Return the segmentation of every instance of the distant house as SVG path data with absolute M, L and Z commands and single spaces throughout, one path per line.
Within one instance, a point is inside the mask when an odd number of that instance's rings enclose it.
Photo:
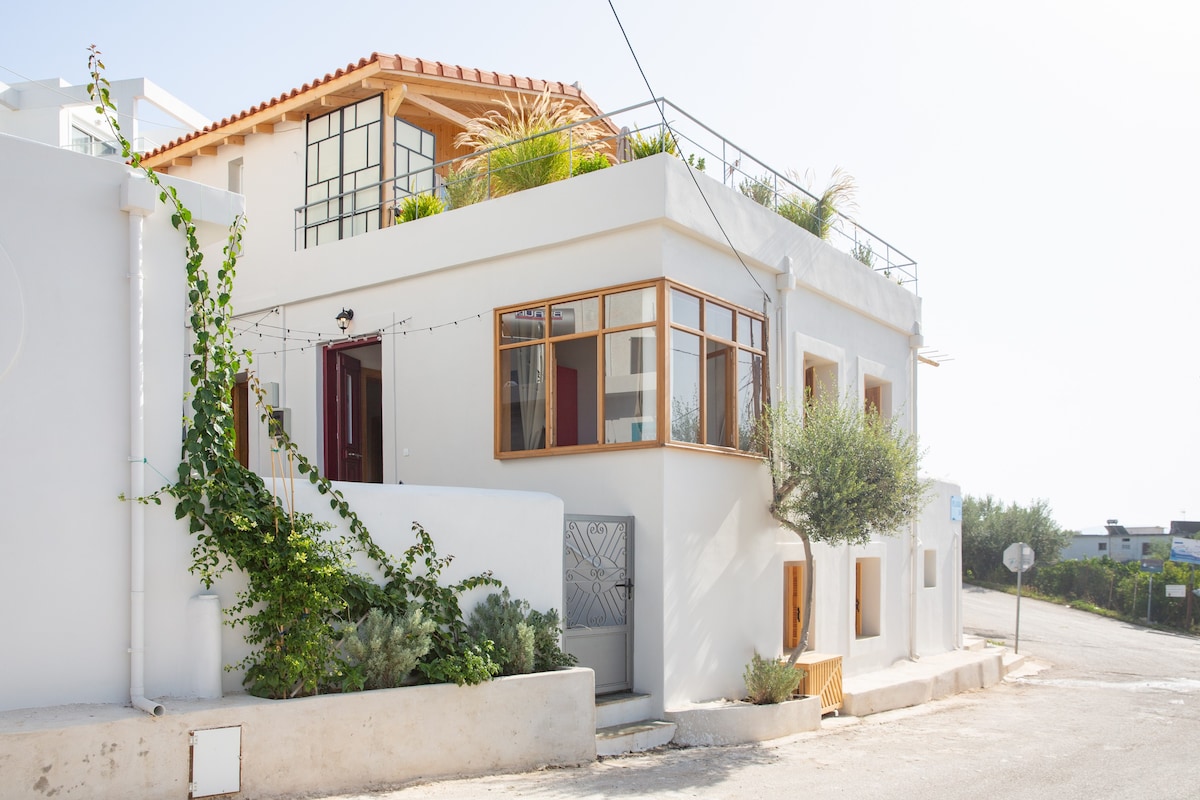
M 796 189 L 781 175 L 695 122 L 680 110 L 651 103 L 611 118 L 575 86 L 378 53 L 149 153 L 147 163 L 173 176 L 244 193 L 250 221 L 235 299 L 242 339 L 293 437 L 336 480 L 548 491 L 565 502 L 561 573 L 567 647 L 596 671 L 597 691 L 631 689 L 651 695 L 653 712 L 742 692 L 742 671 L 754 651 L 776 655 L 795 641 L 803 557 L 799 539 L 779 529 L 767 512 L 769 479 L 749 435 L 764 402 L 813 390 L 839 394 L 915 427 L 921 325 L 913 262 L 849 221 L 839 250 L 775 213 Z M 952 486 L 939 485 L 923 519 L 898 535 L 858 547 L 816 547 L 813 648 L 843 656 L 849 674 L 884 667 L 901 658 L 953 649 L 958 641 L 959 523 L 951 520 Z M 544 92 L 595 117 L 612 167 L 397 225 L 395 210 L 416 194 L 447 197 L 468 152 L 455 146 L 455 134 L 501 99 L 530 101 Z M 635 146 L 661 135 L 663 117 L 677 127 L 679 157 L 663 154 L 626 163 Z M 244 429 L 248 465 L 266 470 L 270 450 L 262 427 L 249 420 Z M 475 535 L 503 547 L 486 524 Z
M 1164 544 L 1169 546 L 1171 534 L 1164 532 L 1163 526 L 1130 527 L 1115 525 L 1110 525 L 1100 532 L 1076 534 L 1060 554 L 1060 559 L 1069 560 L 1106 557 L 1121 562 L 1150 557 L 1155 545 Z

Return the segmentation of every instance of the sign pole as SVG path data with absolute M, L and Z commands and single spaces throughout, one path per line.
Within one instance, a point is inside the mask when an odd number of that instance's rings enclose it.
M 1022 581 L 1022 573 L 1034 565 L 1035 552 L 1023 542 L 1017 542 L 1008 546 L 1003 553 L 1003 562 L 1006 567 L 1017 574 L 1017 598 L 1016 609 L 1017 613 L 1014 646 L 1014 653 L 1019 655 L 1019 639 L 1020 605 Z
M 1020 615 L 1020 606 L 1021 594 L 1022 576 L 1023 570 L 1018 568 L 1017 575 L 1016 615 L 1014 650 L 1014 654 L 1019 655 L 1019 637 Z

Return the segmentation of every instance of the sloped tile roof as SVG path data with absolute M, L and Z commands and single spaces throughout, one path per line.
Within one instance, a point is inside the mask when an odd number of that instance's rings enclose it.
M 278 118 L 296 110 L 307 101 L 315 103 L 323 96 L 340 88 L 355 78 L 383 77 L 398 82 L 408 79 L 442 82 L 459 82 L 504 90 L 542 92 L 548 89 L 552 94 L 576 99 L 597 115 L 603 112 L 581 89 L 573 85 L 483 70 L 401 55 L 375 52 L 369 56 L 247 109 L 174 140 L 147 153 L 143 159 L 152 163 L 165 161 L 162 156 L 186 156 L 217 134 L 241 135 L 255 122 L 270 124 L 270 117 Z

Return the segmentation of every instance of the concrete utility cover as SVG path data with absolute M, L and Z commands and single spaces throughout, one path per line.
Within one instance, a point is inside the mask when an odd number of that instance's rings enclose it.
M 1004 550 L 1003 563 L 1011 572 L 1025 572 L 1034 565 L 1035 557 L 1033 549 L 1024 543 L 1014 543 Z

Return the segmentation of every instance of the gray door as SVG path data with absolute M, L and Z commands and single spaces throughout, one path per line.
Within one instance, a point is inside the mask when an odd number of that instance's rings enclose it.
M 632 689 L 633 601 L 632 564 L 633 518 L 589 515 L 566 515 L 564 529 L 564 650 L 578 658 L 579 665 L 594 669 L 597 694 Z

